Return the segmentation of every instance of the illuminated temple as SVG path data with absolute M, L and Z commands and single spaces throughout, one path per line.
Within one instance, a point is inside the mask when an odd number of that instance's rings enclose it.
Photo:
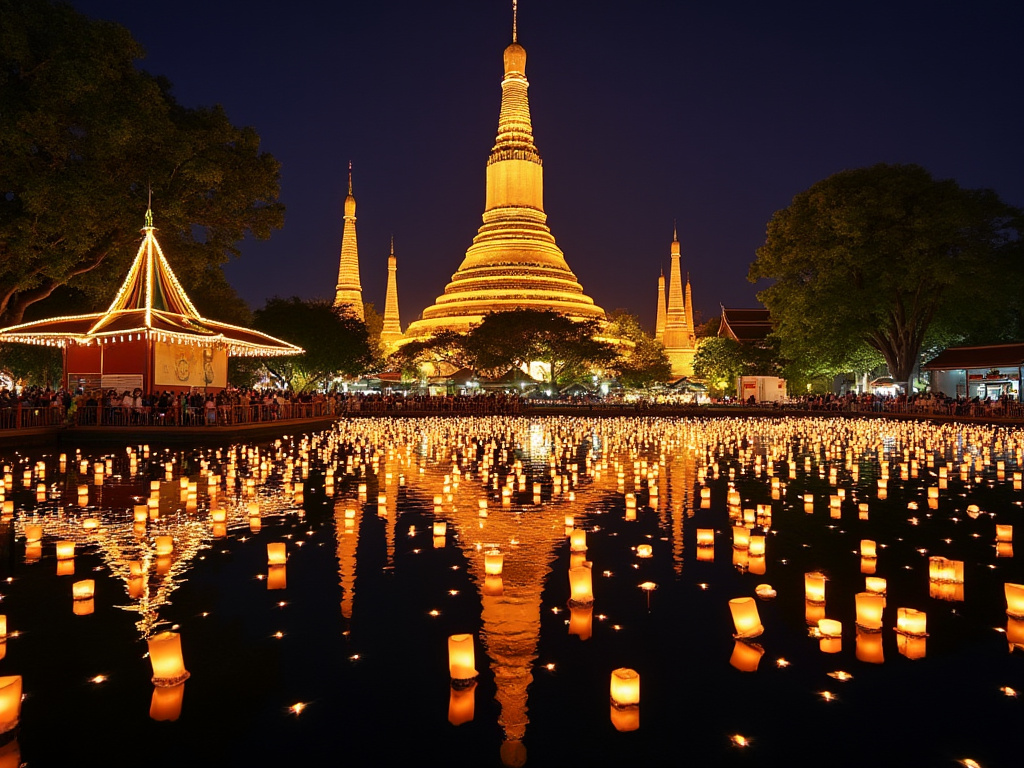
M 338 310 L 355 316 L 362 320 L 364 319 L 364 311 L 359 270 L 358 247 L 356 233 L 356 203 L 352 187 L 352 171 L 349 163 L 348 192 L 344 204 L 344 220 L 338 276 L 334 305 Z
M 605 314 L 583 290 L 546 223 L 543 201 L 543 167 L 533 138 L 525 72 L 526 51 L 517 41 L 513 24 L 513 42 L 504 50 L 504 71 L 497 137 L 486 166 L 486 198 L 483 222 L 458 269 L 443 292 L 406 331 L 406 339 L 427 337 L 443 330 L 467 331 L 487 313 L 525 308 L 554 310 L 578 320 L 605 320 Z
M 681 262 L 680 245 L 675 227 L 674 226 L 670 255 L 670 273 L 667 308 L 665 304 L 665 285 L 664 274 L 659 277 L 656 338 L 664 347 L 672 368 L 672 376 L 689 376 L 693 374 L 693 360 L 696 350 L 696 342 L 692 306 L 691 286 L 687 276 L 684 290 L 681 274 Z

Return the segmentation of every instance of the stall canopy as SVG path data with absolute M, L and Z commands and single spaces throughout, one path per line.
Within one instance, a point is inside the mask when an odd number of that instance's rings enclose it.
M 997 345 L 954 347 L 947 348 L 921 367 L 926 370 L 967 370 L 1013 368 L 1024 366 L 1024 342 Z
M 151 212 L 147 211 L 142 243 L 125 279 L 109 308 L 104 312 L 44 319 L 0 329 L 0 342 L 13 342 L 60 347 L 65 351 L 65 374 L 81 374 L 97 380 L 114 376 L 136 380 L 140 386 L 223 386 L 227 356 L 267 357 L 303 354 L 303 349 L 258 331 L 204 318 L 198 313 L 172 271 L 155 236 Z M 214 368 L 225 370 L 216 374 L 217 382 L 210 378 Z

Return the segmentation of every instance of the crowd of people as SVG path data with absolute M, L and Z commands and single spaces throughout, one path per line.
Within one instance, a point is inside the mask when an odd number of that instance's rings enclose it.
M 382 394 L 378 393 L 302 393 L 272 389 L 242 389 L 230 387 L 216 392 L 144 392 L 140 389 L 120 391 L 113 389 L 70 392 L 64 389 L 27 387 L 18 392 L 6 388 L 0 389 L 0 428 L 71 425 L 94 426 L 223 426 L 301 418 L 316 418 L 373 413 L 488 414 L 517 414 L 539 405 L 514 393 L 488 392 L 469 395 Z M 763 409 L 850 413 L 879 413 L 1024 419 L 1024 406 L 1012 396 L 985 399 L 948 396 L 931 392 L 891 397 L 874 394 L 810 395 L 773 403 L 755 403 L 736 399 L 713 401 L 710 405 L 732 405 Z M 665 403 L 642 398 L 627 404 L 623 400 L 575 397 L 543 401 L 543 405 L 586 408 L 625 408 L 641 412 L 655 412 L 681 403 Z

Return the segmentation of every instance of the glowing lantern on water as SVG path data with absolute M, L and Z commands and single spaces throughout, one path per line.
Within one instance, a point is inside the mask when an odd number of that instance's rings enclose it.
M 570 539 L 570 550 L 573 552 L 587 552 L 586 535 L 585 529 L 575 529 L 571 532 Z
M 865 577 L 865 591 L 886 596 L 887 584 L 886 579 L 872 576 Z
M 869 632 L 875 632 L 882 630 L 882 614 L 885 604 L 885 598 L 881 595 L 871 592 L 856 593 L 856 622 L 858 627 Z
M 637 546 L 637 556 L 641 558 L 648 558 L 652 557 L 653 551 L 652 546 L 648 544 L 642 544 Z
M 858 504 L 858 516 L 860 520 L 869 520 L 869 508 L 868 503 L 862 502 Z
M 272 542 L 267 544 L 267 549 L 268 563 L 272 565 L 284 565 L 287 561 L 286 544 L 282 542 Z
M 147 523 L 149 516 L 149 504 L 133 505 L 133 521 L 136 523 Z
M 753 638 L 762 634 L 764 629 L 760 621 L 755 599 L 748 597 L 730 599 L 729 604 L 736 632 L 733 636 L 739 639 Z
M 612 703 L 618 707 L 625 707 L 638 706 L 640 701 L 640 675 L 632 669 L 620 668 L 613 671 L 610 678 L 610 696 Z
M 838 621 L 829 619 L 821 619 L 818 623 L 818 630 L 820 635 L 819 646 L 821 651 L 827 653 L 836 653 L 841 651 L 842 623 Z
M 215 508 L 210 510 L 210 514 L 211 522 L 215 524 L 220 523 L 226 523 L 226 519 L 227 513 L 225 508 Z
M 592 585 L 592 569 L 586 565 L 569 568 L 570 594 L 569 605 L 584 606 L 591 605 L 594 600 Z
M 473 634 L 456 634 L 450 636 L 448 640 L 449 670 L 453 684 L 470 681 L 476 678 L 474 641 Z
M 190 676 L 184 665 L 181 644 L 181 639 L 178 633 L 167 631 L 155 635 L 148 639 L 149 656 L 153 672 L 152 681 L 154 685 L 162 687 L 175 686 L 183 682 Z
M 734 646 L 730 661 L 731 666 L 742 672 L 756 672 L 760 660 L 764 653 L 763 648 L 758 644 L 744 642 L 738 639 L 734 644 Z
M 503 568 L 503 554 L 497 550 L 493 550 L 485 553 L 485 575 L 501 576 Z
M 176 721 L 180 716 L 183 702 L 184 682 L 170 686 L 155 686 L 153 694 L 149 714 L 151 719 L 158 721 Z
M 711 497 L 711 489 L 707 487 L 703 487 L 700 491 L 700 497 L 702 501 L 709 501 Z
M 733 526 L 733 548 L 747 550 L 750 542 L 750 535 L 748 530 L 742 526 Z
M 22 677 L 18 675 L 0 677 L 0 734 L 8 733 L 16 728 L 19 724 L 22 699 Z
M 165 535 L 163 536 L 157 536 L 155 539 L 156 553 L 158 557 L 165 556 L 170 556 L 173 552 L 174 548 L 173 537 Z
M 1006 613 L 1013 618 L 1024 619 L 1024 584 L 1008 583 L 1004 583 L 1004 590 L 1007 607 Z
M 739 492 L 735 490 L 729 490 L 727 499 L 729 507 L 739 507 L 741 503 L 741 498 Z
M 899 608 L 897 612 L 897 624 L 896 631 L 902 634 L 913 636 L 923 636 L 927 634 L 927 617 L 925 612 L 909 608 Z
M 810 572 L 805 574 L 805 599 L 810 602 L 817 603 L 825 603 L 825 584 L 826 580 L 825 575 L 819 572 Z
M 877 558 L 876 549 L 876 543 L 874 540 L 862 539 L 860 545 L 860 553 L 862 558 Z
M 476 682 L 471 682 L 468 686 L 462 687 L 454 685 L 450 686 L 450 695 L 448 713 L 448 720 L 454 727 L 472 721 L 475 715 L 475 694 Z
M 268 565 L 267 590 L 279 590 L 287 588 L 287 576 L 286 565 Z
M 72 590 L 74 600 L 87 600 L 94 597 L 95 581 L 91 579 L 87 579 L 73 583 Z
M 433 523 L 432 531 L 434 537 L 445 537 L 447 529 L 447 523 L 444 521 L 437 521 Z
M 155 492 L 159 492 L 161 487 L 161 482 L 158 480 L 151 480 L 150 483 L 150 489 L 151 493 Z
M 570 635 L 579 637 L 581 641 L 585 641 L 592 636 L 592 618 L 593 610 L 592 606 L 574 606 L 570 605 L 570 615 L 568 633 Z
M 25 533 L 26 541 L 30 543 L 41 541 L 43 529 L 41 525 L 31 524 L 25 525 Z
M 1013 539 L 1013 525 L 1000 525 L 996 524 L 996 543 L 1011 543 Z
M 0 643 L 6 640 L 8 635 L 7 628 L 7 619 L 6 615 L 0 615 Z
M 249 518 L 249 527 L 251 532 L 255 534 L 260 532 L 262 525 L 261 517 L 257 516 L 253 516 Z
M 763 557 L 765 553 L 766 541 L 765 536 L 761 535 L 753 535 L 749 537 L 749 553 L 751 557 Z
M 72 541 L 58 541 L 56 544 L 56 555 L 58 560 L 69 560 L 74 558 L 75 548 L 75 543 Z

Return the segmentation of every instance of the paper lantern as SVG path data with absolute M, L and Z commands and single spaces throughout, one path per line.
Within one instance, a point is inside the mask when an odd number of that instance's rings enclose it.
M 175 632 L 166 631 L 157 634 L 147 639 L 149 654 L 153 674 L 152 681 L 154 685 L 162 687 L 174 686 L 184 682 L 191 675 L 184 666 L 180 635 Z
M 871 592 L 856 593 L 855 599 L 856 603 L 856 623 L 858 627 L 869 632 L 881 631 L 882 627 L 882 614 L 885 604 L 885 598 L 881 595 Z
M 267 544 L 267 549 L 268 563 L 272 565 L 285 565 L 287 562 L 286 543 L 282 542 L 272 542 Z
M 1006 636 L 1008 642 L 1010 653 L 1017 649 L 1024 650 L 1024 619 L 1011 617 L 1007 617 Z
M 70 560 L 74 558 L 75 548 L 75 543 L 72 541 L 58 541 L 56 544 L 56 556 L 58 560 Z
M 732 564 L 741 572 L 746 572 L 748 569 L 750 559 L 748 549 L 744 548 L 732 548 Z
M 95 580 L 89 579 L 78 581 L 73 583 L 72 588 L 73 600 L 86 600 L 94 597 L 95 585 Z
M 158 480 L 150 480 L 150 489 L 151 493 L 155 492 L 159 492 L 161 487 L 161 482 Z
M 714 547 L 714 529 L 704 529 L 698 528 L 696 532 L 697 540 L 697 547 Z
M 866 663 L 880 664 L 884 663 L 883 645 L 882 640 L 883 636 L 881 632 L 866 631 L 858 626 L 856 630 L 856 655 L 857 659 Z
M 867 503 L 862 502 L 858 504 L 858 516 L 860 520 L 869 520 L 869 507 Z
M 140 576 L 136 577 L 130 577 L 128 581 L 128 594 L 131 599 L 140 599 L 143 597 L 145 590 L 145 579 Z
M 0 644 L 7 639 L 8 632 L 7 631 L 7 619 L 6 615 L 0 614 Z
M 887 584 L 886 579 L 873 576 L 867 576 L 865 579 L 865 591 L 878 594 L 885 596 L 887 589 Z
M 214 508 L 210 510 L 210 518 L 212 523 L 217 524 L 222 524 L 226 523 L 227 512 L 225 508 Z
M 252 533 L 258 533 L 261 531 L 262 525 L 261 517 L 257 516 L 249 517 L 249 528 Z
M 218 539 L 226 537 L 227 530 L 226 523 L 216 523 L 216 522 L 211 525 L 211 530 L 213 538 Z
M 42 547 L 41 542 L 35 541 L 37 542 L 31 542 L 26 544 L 25 555 L 25 563 L 33 563 L 39 560 L 42 555 Z
M 1024 584 L 1008 583 L 1004 583 L 1004 590 L 1007 607 L 1006 613 L 1010 616 L 1017 619 L 1024 619 Z
M 700 497 L 702 501 L 710 500 L 711 496 L 711 489 L 707 487 L 700 488 Z
M 592 585 L 592 571 L 590 567 L 584 566 L 572 567 L 569 570 L 570 592 L 569 605 L 584 606 L 591 605 L 594 600 Z
M 736 549 L 741 549 L 745 550 L 749 548 L 750 535 L 748 530 L 742 526 L 733 526 L 733 547 Z
M 22 677 L 18 675 L 0 677 L 0 734 L 8 733 L 16 728 L 19 724 L 22 699 Z
M 136 523 L 146 523 L 149 518 L 149 504 L 133 505 L 133 521 Z
M 449 670 L 453 685 L 457 685 L 461 681 L 470 681 L 476 678 L 474 640 L 473 634 L 456 634 L 450 636 L 448 640 Z
M 640 699 L 640 675 L 632 669 L 624 668 L 618 668 L 611 673 L 610 684 L 610 694 L 611 702 L 618 707 L 625 707 L 638 706 Z
M 593 610 L 592 606 L 574 606 L 570 605 L 570 616 L 568 630 L 568 634 L 579 637 L 581 641 L 585 641 L 592 636 L 592 620 Z
M 727 502 L 730 507 L 736 507 L 740 506 L 741 502 L 741 498 L 739 492 L 735 490 L 729 490 L 727 497 Z
M 729 605 L 733 620 L 735 629 L 734 637 L 743 639 L 756 637 L 762 634 L 764 629 L 760 621 L 755 600 L 750 597 L 742 597 L 729 600 Z
M 33 524 L 27 524 L 25 527 L 25 535 L 27 543 L 32 543 L 39 542 L 42 537 L 43 530 L 41 525 Z
M 750 643 L 737 639 L 734 646 L 730 661 L 731 666 L 742 672 L 756 672 L 760 660 L 764 653 L 763 649 L 759 644 Z
M 651 545 L 647 544 L 641 544 L 637 546 L 637 556 L 641 558 L 648 558 L 652 557 L 653 549 Z
M 825 603 L 825 585 L 826 579 L 823 573 L 817 572 L 805 573 L 805 601 L 816 603 Z
M 287 576 L 286 565 L 268 565 L 267 590 L 281 590 L 287 588 Z
M 155 543 L 156 553 L 158 557 L 165 556 L 169 556 L 173 553 L 174 547 L 174 541 L 172 536 L 164 535 L 155 537 Z
M 751 557 L 763 557 L 765 554 L 766 540 L 764 535 L 751 535 L 749 538 L 749 545 L 748 550 Z
M 462 687 L 454 685 L 450 685 L 450 695 L 448 713 L 448 720 L 454 727 L 472 721 L 475 715 L 475 692 L 476 684 L 474 680 L 469 685 Z
M 1002 525 L 996 524 L 996 543 L 1012 543 L 1013 537 L 1013 525 Z
M 841 651 L 842 623 L 838 621 L 829 619 L 821 619 L 818 623 L 818 630 L 820 635 L 819 646 L 821 651 L 827 653 L 837 653 Z
M 182 708 L 185 683 L 183 682 L 176 685 L 166 686 L 155 686 L 153 693 L 149 714 L 151 719 L 158 721 L 176 721 L 180 716 Z
M 585 530 L 581 529 L 574 529 L 570 536 L 570 550 L 573 552 L 587 552 L 586 535 Z
M 862 558 L 877 558 L 876 549 L 876 542 L 868 539 L 862 539 L 860 545 L 860 553 Z
M 916 636 L 923 636 L 927 634 L 926 613 L 921 611 L 909 608 L 898 608 L 897 613 L 897 624 L 896 631 L 902 634 Z
M 434 538 L 435 537 L 445 537 L 447 529 L 447 523 L 444 521 L 435 521 L 432 528 Z
M 497 550 L 491 550 L 485 554 L 485 575 L 500 576 L 503 568 L 503 554 Z

